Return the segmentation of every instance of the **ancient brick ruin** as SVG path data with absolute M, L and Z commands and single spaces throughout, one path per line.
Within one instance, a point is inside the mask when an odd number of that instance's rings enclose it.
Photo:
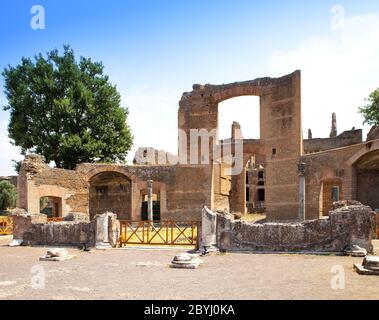
M 97 214 L 113 212 L 122 220 L 141 220 L 146 203 L 147 180 L 153 180 L 154 205 L 159 212 L 159 219 L 200 220 L 202 208 L 206 206 L 214 211 L 226 209 L 231 212 L 266 211 L 268 221 L 298 220 L 299 216 L 299 180 L 298 163 L 305 163 L 305 219 L 309 220 L 328 215 L 334 200 L 357 200 L 373 209 L 379 209 L 379 134 L 374 127 L 366 142 L 362 142 L 362 131 L 355 129 L 338 134 L 334 119 L 330 138 L 313 138 L 310 131 L 308 139 L 303 139 L 301 121 L 301 75 L 299 70 L 280 78 L 262 78 L 250 81 L 219 85 L 193 85 L 193 91 L 184 93 L 179 103 L 178 123 L 179 135 L 187 139 L 179 139 L 178 156 L 151 149 L 154 161 L 138 161 L 138 156 L 134 165 L 108 164 L 81 164 L 74 170 L 50 168 L 40 156 L 28 155 L 23 162 L 17 184 L 19 196 L 18 206 L 30 213 L 41 213 L 41 199 L 48 197 L 52 204 L 52 215 L 64 217 L 71 213 L 84 213 L 91 219 Z M 227 140 L 218 140 L 218 105 L 228 99 L 247 95 L 260 96 L 260 139 L 247 139 L 242 136 L 239 123 L 233 123 L 232 137 Z M 202 154 L 202 145 L 193 146 L 189 137 L 195 131 L 216 132 L 205 144 L 212 145 L 208 155 Z M 242 151 L 243 168 L 239 174 L 229 174 L 230 165 L 223 160 L 226 156 L 234 156 L 239 147 Z M 189 155 L 197 150 L 197 162 L 193 163 Z M 245 191 L 249 184 L 249 193 Z

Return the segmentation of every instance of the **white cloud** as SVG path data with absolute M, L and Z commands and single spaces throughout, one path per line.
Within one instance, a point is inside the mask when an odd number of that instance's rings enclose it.
M 346 17 L 342 28 L 335 30 L 331 29 L 327 35 L 315 36 L 311 37 L 292 50 L 285 52 L 275 52 L 269 59 L 269 73 L 278 76 L 291 72 L 300 68 L 302 72 L 302 113 L 304 134 L 308 128 L 312 128 L 313 136 L 328 136 L 330 129 L 331 112 L 337 112 L 338 132 L 350 129 L 354 126 L 358 128 L 362 127 L 363 118 L 357 114 L 358 107 L 364 105 L 364 99 L 375 89 L 379 86 L 379 41 L 379 14 L 373 14 L 360 15 L 352 17 Z M 364 139 L 369 128 L 365 125 L 364 132 Z

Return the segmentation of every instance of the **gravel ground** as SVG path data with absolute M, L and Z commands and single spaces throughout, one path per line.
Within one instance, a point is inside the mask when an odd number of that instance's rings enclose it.
M 168 264 L 180 250 L 161 250 L 115 249 L 117 250 L 83 252 L 76 249 L 68 249 L 71 254 L 75 255 L 74 259 L 62 262 L 40 262 L 38 258 L 46 254 L 46 248 L 36 247 L 26 247 L 10 248 L 3 245 L 0 248 L 0 299 L 51 299 L 55 300 L 74 299 L 199 299 L 352 299 L 379 299 L 379 276 L 360 276 L 353 271 L 353 264 L 361 262 L 363 258 L 356 258 L 336 256 L 272 254 L 234 254 L 214 255 L 203 258 L 204 264 L 196 270 L 169 269 Z M 335 290 L 331 288 L 332 273 L 331 269 L 336 266 L 342 266 L 345 274 L 345 289 Z M 31 283 L 37 283 L 35 275 L 42 270 L 45 275 L 45 289 L 33 289 Z

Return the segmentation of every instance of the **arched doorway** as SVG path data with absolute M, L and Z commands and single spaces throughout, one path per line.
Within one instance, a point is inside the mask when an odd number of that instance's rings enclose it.
M 374 210 L 379 210 L 379 150 L 375 150 L 367 153 L 358 159 L 354 164 L 355 173 L 356 181 L 356 200 L 364 204 L 370 206 Z
M 91 220 L 97 214 L 108 212 L 111 212 L 117 214 L 119 220 L 127 220 L 131 218 L 131 182 L 129 178 L 122 174 L 117 172 L 103 172 L 96 175 L 90 179 L 89 200 L 89 210 Z

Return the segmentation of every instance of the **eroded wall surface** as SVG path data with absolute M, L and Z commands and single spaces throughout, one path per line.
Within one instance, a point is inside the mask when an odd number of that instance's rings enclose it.
M 378 159 L 379 147 L 379 140 L 367 142 L 346 147 L 302 156 L 301 161 L 306 162 L 306 219 L 315 219 L 321 216 L 329 214 L 331 203 L 331 190 L 332 186 L 339 186 L 340 190 L 340 200 L 358 200 L 367 205 L 371 205 L 373 209 L 377 209 L 375 199 L 379 198 L 379 190 L 377 182 L 379 180 L 377 167 L 379 163 Z
M 260 78 L 255 80 L 221 85 L 193 85 L 193 91 L 184 93 L 179 103 L 178 126 L 188 139 L 179 140 L 179 149 L 187 152 L 184 158 L 178 153 L 179 164 L 154 165 L 154 161 L 161 158 L 167 160 L 176 157 L 151 149 L 153 162 L 142 165 L 90 164 L 81 164 L 74 170 L 53 169 L 48 166 L 40 156 L 28 155 L 23 162 L 18 180 L 18 206 L 34 214 L 40 213 L 40 199 L 46 196 L 61 200 L 60 206 L 62 217 L 71 212 L 80 212 L 91 216 L 106 211 L 115 211 L 120 219 L 141 220 L 141 204 L 147 192 L 147 180 L 153 180 L 153 192 L 160 201 L 161 220 L 200 220 L 201 210 L 205 205 L 213 210 L 228 210 L 242 213 L 246 211 L 246 166 L 253 155 L 257 164 L 264 167 L 265 206 L 268 220 L 296 220 L 299 215 L 299 187 L 298 164 L 303 161 L 306 165 L 306 219 L 315 219 L 329 214 L 332 206 L 331 192 L 335 186 L 339 188 L 340 199 L 359 200 L 379 210 L 379 140 L 353 144 L 361 139 L 361 130 L 350 131 L 326 140 L 308 141 L 308 150 L 316 153 L 304 154 L 301 130 L 300 70 L 280 78 Z M 260 96 L 260 139 L 245 139 L 234 132 L 228 141 L 219 141 L 217 136 L 218 122 L 218 106 L 222 101 L 244 95 Z M 201 144 L 198 145 L 198 158 L 196 164 L 190 164 L 191 146 L 191 130 L 216 131 L 215 140 L 217 155 L 210 146 L 210 163 L 204 163 L 201 151 Z M 230 167 L 215 157 L 220 154 L 236 156 L 236 145 L 241 143 L 243 170 L 237 175 L 225 174 Z M 235 129 L 240 125 L 233 123 Z M 325 151 L 316 152 L 320 148 Z M 254 201 L 254 193 L 250 196 Z
M 231 98 L 247 95 L 260 96 L 260 135 L 261 153 L 265 156 L 267 164 L 266 173 L 266 201 L 267 213 L 270 219 L 294 219 L 298 209 L 298 189 L 297 166 L 302 150 L 300 70 L 280 78 L 262 78 L 250 81 L 221 85 L 194 85 L 192 92 L 184 93 L 179 105 L 179 128 L 185 132 L 187 137 L 190 137 L 191 131 L 195 129 L 199 130 L 204 129 L 210 131 L 218 129 L 218 103 Z M 232 210 L 242 212 L 246 210 L 244 178 L 244 173 L 239 176 L 233 177 L 232 188 L 236 196 L 231 196 Z M 183 149 L 187 150 L 187 159 L 190 159 L 191 142 L 188 138 Z
M 134 166 L 101 164 L 83 164 L 78 166 L 76 170 L 53 169 L 45 164 L 43 158 L 34 155 L 26 156 L 19 177 L 18 189 L 19 195 L 18 206 L 33 214 L 40 214 L 40 198 L 49 196 L 61 199 L 62 215 L 64 217 L 71 212 L 84 212 L 92 218 L 97 214 L 109 211 L 116 213 L 121 220 L 130 220 L 137 221 L 141 220 L 141 210 L 142 198 L 147 192 L 147 180 L 153 180 L 153 193 L 159 195 L 161 214 L 161 220 L 173 219 L 185 221 L 189 220 L 200 221 L 201 209 L 205 204 L 210 205 L 212 197 L 211 191 L 212 171 L 207 166 L 199 165 Z
M 304 139 L 303 144 L 304 142 L 304 152 L 305 154 L 323 151 L 344 147 L 348 146 L 362 143 L 362 130 L 355 130 L 345 131 L 336 137 L 326 138 L 322 138 Z
M 221 250 L 234 251 L 295 251 L 341 252 L 351 245 L 358 245 L 366 249 L 371 253 L 373 249 L 372 240 L 376 238 L 376 218 L 375 214 L 370 207 L 355 203 L 342 203 L 341 207 L 334 210 L 328 219 L 311 220 L 300 223 L 272 223 L 256 224 L 238 221 L 234 221 L 232 217 L 218 214 L 217 219 L 217 245 Z

